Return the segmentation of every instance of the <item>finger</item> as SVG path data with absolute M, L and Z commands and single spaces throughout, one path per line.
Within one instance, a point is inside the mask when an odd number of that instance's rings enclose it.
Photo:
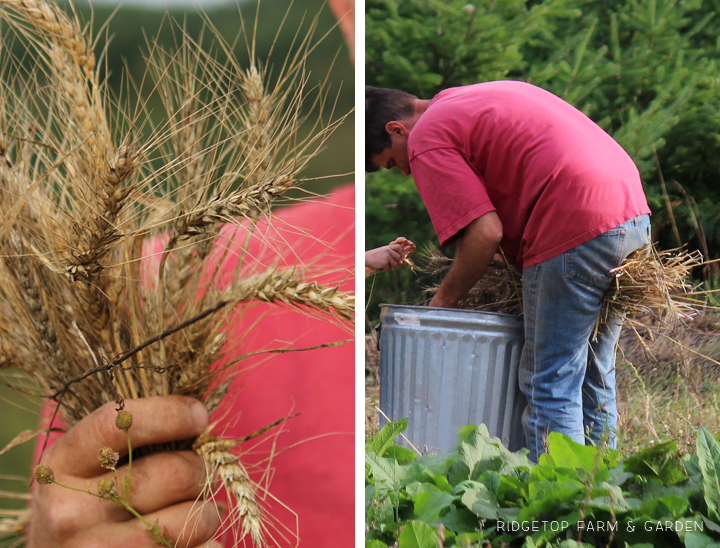
M 52 539 L 50 545 L 55 546 L 69 545 L 70 540 L 76 538 L 79 533 L 90 529 L 103 522 L 126 520 L 131 516 L 122 507 L 106 500 L 101 500 L 89 494 L 66 489 L 56 484 L 40 485 L 36 483 L 33 487 L 33 503 L 32 522 L 29 533 L 37 539 Z M 88 489 L 87 483 L 83 484 L 82 480 L 75 479 L 77 483 L 73 485 L 67 482 L 72 487 L 79 489 Z M 38 546 L 47 544 L 39 542 L 29 542 L 30 546 Z M 91 485 L 91 489 L 95 492 L 95 486 Z
M 131 472 L 132 484 L 132 505 L 140 514 L 147 514 L 186 501 L 195 501 L 201 493 L 206 481 L 206 473 L 204 463 L 198 455 L 190 451 L 181 452 L 163 452 L 149 455 L 133 461 Z M 117 471 L 121 478 L 120 485 L 127 472 L 126 466 Z
M 126 433 L 115 426 L 116 411 L 112 402 L 101 407 L 76 424 L 50 448 L 47 460 L 50 465 L 63 473 L 80 477 L 90 477 L 98 475 L 103 472 L 97 458 L 97 452 L 102 447 L 108 446 L 121 455 L 127 454 L 127 442 Z M 129 431 L 133 448 L 159 443 L 192 438 L 202 433 L 207 426 L 207 412 L 202 404 L 195 399 L 179 396 L 166 396 L 125 401 L 126 409 L 133 414 L 133 424 Z
M 394 245 L 392 246 L 388 246 L 388 255 L 390 259 L 396 262 L 400 260 L 402 257 L 402 247 L 400 246 Z
M 218 514 L 212 503 L 207 504 L 186 502 L 143 516 L 143 520 L 150 524 L 175 546 L 179 548 L 192 548 L 209 544 L 217 531 L 220 521 Z M 104 523 L 85 530 L 76 537 L 76 545 L 85 547 L 124 548 L 130 546 L 134 548 L 157 548 L 160 544 L 154 541 L 154 532 L 137 517 L 129 521 L 121 523 Z M 211 543 L 212 548 L 217 545 Z
M 144 516 L 145 520 L 151 523 L 155 523 L 166 536 L 173 541 L 173 546 L 180 548 L 191 548 L 209 542 L 216 535 L 220 522 L 219 510 L 211 503 L 206 503 L 202 502 L 186 502 L 175 505 Z M 134 525 L 142 530 L 147 527 L 139 520 L 134 520 Z

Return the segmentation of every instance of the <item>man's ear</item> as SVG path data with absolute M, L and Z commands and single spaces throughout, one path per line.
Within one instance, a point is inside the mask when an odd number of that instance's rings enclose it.
M 388 134 L 393 135 L 398 135 L 407 136 L 409 133 L 405 125 L 398 121 L 391 121 L 386 124 L 385 128 Z

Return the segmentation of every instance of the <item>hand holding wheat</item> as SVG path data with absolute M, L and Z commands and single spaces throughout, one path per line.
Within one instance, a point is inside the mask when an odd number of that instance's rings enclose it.
M 206 546 L 216 533 L 219 522 L 218 512 L 213 505 L 203 505 L 195 501 L 205 485 L 206 474 L 203 462 L 194 451 L 159 452 L 132 461 L 133 488 L 132 505 L 148 522 L 156 522 L 170 540 L 179 547 Z M 146 526 L 122 507 L 58 485 L 41 485 L 36 482 L 33 487 L 33 515 L 27 548 L 42 547 L 84 546 L 127 547 L 156 546 Z M 121 458 L 127 454 L 127 441 L 124 432 L 116 428 L 114 403 L 103 406 L 79 422 L 47 450 L 43 460 L 53 471 L 56 479 L 64 485 L 77 489 L 96 491 L 99 481 L 112 479 L 112 475 L 100 466 L 97 456 L 98 448 L 106 446 L 119 453 Z M 187 397 L 169 396 L 126 401 L 126 408 L 132 412 L 134 419 L 130 434 L 132 446 L 137 447 L 195 438 L 206 429 L 208 421 L 207 411 L 199 401 Z M 127 471 L 127 464 L 116 468 L 121 482 Z M 209 546 L 221 546 L 215 542 Z

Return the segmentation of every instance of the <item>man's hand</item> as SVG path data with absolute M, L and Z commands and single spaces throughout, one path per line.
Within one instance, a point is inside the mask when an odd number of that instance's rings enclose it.
M 411 251 L 415 249 L 415 244 L 403 237 L 399 237 L 388 245 L 365 252 L 365 263 L 366 269 L 382 272 L 388 271 L 398 267 L 403 263 L 403 258 Z
M 447 308 L 457 308 L 459 299 L 453 299 L 446 300 L 437 294 L 430 300 L 428 306 L 432 307 Z
M 149 522 L 156 523 L 173 544 L 180 547 L 207 546 L 221 548 L 218 542 L 207 544 L 217 531 L 219 520 L 215 507 L 209 503 L 200 511 L 196 499 L 201 492 L 206 478 L 204 465 L 200 457 L 192 451 L 156 453 L 133 460 L 131 474 L 133 482 L 131 506 Z M 32 518 L 28 538 L 28 548 L 38 548 L 70 546 L 95 547 L 157 547 L 145 525 L 118 504 L 53 484 L 41 485 L 36 482 L 32 490 Z M 106 446 L 123 455 L 127 454 L 126 433 L 115 426 L 115 403 L 108 403 L 78 423 L 46 450 L 42 462 L 51 467 L 58 482 L 77 489 L 96 492 L 99 479 L 113 479 L 112 473 L 100 466 L 97 455 L 99 448 Z M 132 448 L 195 437 L 204 431 L 208 423 L 207 412 L 201 403 L 189 397 L 169 396 L 126 401 L 126 409 L 133 414 L 133 424 L 129 431 Z M 120 486 L 128 469 L 125 465 L 117 470 Z
M 495 211 L 491 211 L 476 219 L 463 229 L 458 242 L 456 255 L 450 270 L 438 289 L 437 293 L 429 303 L 430 307 L 457 308 L 459 299 L 470 290 L 481 277 L 492 260 L 502 238 L 502 224 Z

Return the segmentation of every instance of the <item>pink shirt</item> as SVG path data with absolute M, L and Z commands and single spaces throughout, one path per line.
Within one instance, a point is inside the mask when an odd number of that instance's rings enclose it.
M 442 244 L 446 246 L 469 222 L 495 209 L 503 225 L 502 250 L 515 258 L 519 268 L 531 266 L 559 255 L 641 214 L 650 213 L 636 166 L 621 146 L 584 114 L 556 96 L 536 86 L 516 81 L 499 81 L 448 89 L 435 96 L 410 133 L 408 145 L 411 172 Z

